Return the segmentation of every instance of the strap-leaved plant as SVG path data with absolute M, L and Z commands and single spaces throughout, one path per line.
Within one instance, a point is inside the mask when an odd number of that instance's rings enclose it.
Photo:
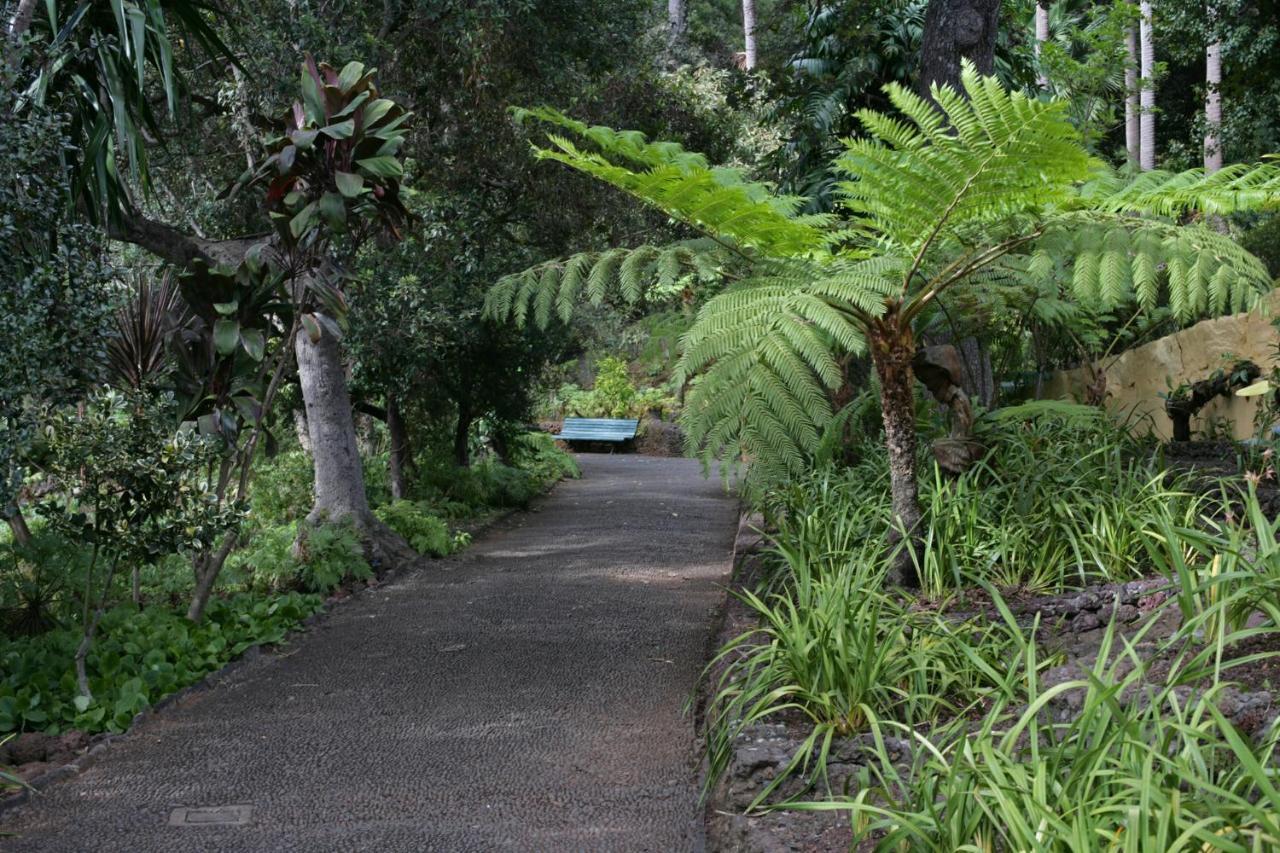
M 754 469 L 783 475 L 804 469 L 834 417 L 830 392 L 841 384 L 840 356 L 868 352 L 878 375 L 897 529 L 912 532 L 919 523 L 912 368 L 918 322 L 949 289 L 984 287 L 999 274 L 1043 281 L 1062 275 L 1064 295 L 1098 311 L 1129 304 L 1148 310 L 1165 305 L 1180 319 L 1249 306 L 1272 282 L 1260 262 L 1213 228 L 1177 222 L 1187 212 L 1223 213 L 1268 204 L 1280 196 L 1280 169 L 1272 165 L 1234 166 L 1212 175 L 1149 173 L 1130 181 L 1089 155 L 1062 102 L 1027 98 L 966 66 L 962 75 L 963 92 L 935 87 L 936 107 L 898 85 L 885 90 L 898 115 L 865 110 L 857 114 L 866 135 L 846 142 L 835 164 L 840 177 L 833 216 L 800 215 L 801 199 L 784 197 L 671 142 L 648 142 L 641 134 L 587 126 L 548 108 L 519 113 L 557 128 L 536 156 L 568 165 L 617 187 L 703 234 L 703 239 L 667 248 L 644 246 L 548 262 L 502 280 L 488 294 L 487 309 L 495 317 L 546 323 L 554 309 L 567 318 L 581 296 L 600 304 L 611 289 L 629 303 L 663 291 L 686 270 L 719 276 L 725 289 L 705 304 L 682 342 L 681 377 L 695 377 L 683 417 L 690 444 L 709 458 L 750 458 Z M 897 580 L 910 581 L 910 552 L 904 549 Z

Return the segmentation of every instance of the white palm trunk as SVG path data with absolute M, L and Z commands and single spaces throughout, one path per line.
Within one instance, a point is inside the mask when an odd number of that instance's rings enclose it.
M 674 45 L 683 39 L 686 26 L 686 0 L 668 0 L 668 34 L 669 44 Z
M 1222 118 L 1220 94 L 1221 76 L 1221 43 L 1215 40 L 1206 47 L 1206 93 L 1205 102 L 1206 130 L 1204 140 L 1204 168 L 1206 172 L 1214 172 L 1222 168 L 1223 162 L 1221 147 L 1221 130 Z
M 1035 54 L 1037 61 L 1037 83 L 1040 89 L 1047 89 L 1049 84 L 1048 78 L 1040 64 L 1042 58 L 1042 48 L 1049 38 L 1049 11 L 1044 2 L 1037 2 L 1035 8 Z
M 1155 169 L 1156 135 L 1155 94 L 1154 84 L 1155 58 L 1152 29 L 1153 23 L 1152 0 L 1142 0 L 1140 7 L 1141 14 L 1139 31 L 1140 47 L 1140 70 L 1141 78 L 1139 134 L 1140 138 L 1140 168 L 1144 171 Z
M 1130 26 L 1126 31 L 1125 104 L 1125 135 L 1128 163 L 1135 165 L 1140 162 L 1140 142 L 1139 119 L 1140 111 L 1138 81 L 1138 38 L 1136 29 Z
M 756 31 L 756 19 L 755 0 L 743 0 L 743 21 L 745 48 L 744 68 L 748 70 L 755 69 L 757 62 Z

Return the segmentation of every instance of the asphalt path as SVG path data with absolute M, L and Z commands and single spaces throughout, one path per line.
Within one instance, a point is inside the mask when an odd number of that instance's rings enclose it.
M 585 477 L 561 484 L 530 512 L 513 515 L 452 560 L 434 561 L 342 604 L 293 643 L 233 670 L 211 689 L 194 693 L 141 723 L 73 778 L 56 784 L 0 818 L 0 850 L 29 851 L 560 851 L 696 851 L 704 849 L 694 725 L 683 709 L 705 661 L 709 634 L 730 568 L 737 503 L 693 461 L 621 455 L 580 455 Z

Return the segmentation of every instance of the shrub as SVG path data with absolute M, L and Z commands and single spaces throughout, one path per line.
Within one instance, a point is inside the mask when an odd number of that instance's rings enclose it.
M 260 458 L 254 466 L 251 494 L 251 519 L 260 527 L 285 524 L 296 521 L 307 513 L 313 502 L 314 469 L 310 456 L 300 448 L 282 452 L 270 458 Z
M 984 434 L 991 451 L 983 461 L 956 478 L 930 463 L 920 491 L 923 514 L 918 572 L 924 593 L 935 596 L 960 587 L 989 582 L 1001 588 L 1053 591 L 1094 582 L 1128 580 L 1149 571 L 1151 562 L 1145 543 L 1150 528 L 1165 515 L 1190 526 L 1197 518 L 1203 501 L 1192 494 L 1186 480 L 1167 473 L 1152 452 L 1094 413 L 1081 421 L 1080 407 L 1046 407 L 1036 404 L 988 421 Z M 858 463 L 848 468 L 827 467 L 770 492 L 763 501 L 769 519 L 778 526 L 782 542 L 813 536 L 835 548 L 867 537 L 883 542 L 891 524 L 886 456 L 878 446 L 869 446 L 857 454 Z
M 757 795 L 758 805 L 791 773 L 823 774 L 833 739 L 864 730 L 871 719 L 885 717 L 915 726 L 963 713 L 992 697 L 1009 697 L 1015 691 L 1017 670 L 1008 663 L 1020 659 L 1022 638 L 1011 615 L 1005 624 L 952 623 L 936 613 L 917 612 L 882 589 L 886 564 L 874 543 L 853 553 L 832 552 L 819 560 L 803 549 L 777 543 L 776 554 L 784 563 L 787 578 L 776 593 L 761 595 L 747 591 L 740 596 L 760 619 L 760 625 L 724 646 L 708 669 L 727 662 L 707 710 L 710 781 L 717 779 L 728 765 L 736 738 L 751 724 L 774 715 L 797 711 L 805 716 L 812 730 L 783 773 Z
M 34 637 L 0 642 L 0 732 L 34 730 L 54 734 L 71 727 L 88 732 L 124 730 L 137 712 L 171 692 L 187 686 L 218 669 L 252 645 L 277 643 L 323 604 L 319 596 L 294 593 L 281 596 L 242 595 L 211 600 L 202 623 L 188 622 L 177 610 L 153 606 L 140 611 L 124 605 L 105 613 L 86 665 L 94 700 L 77 695 L 73 658 L 80 638 L 78 629 L 56 629 Z
M 422 554 L 438 557 L 446 556 L 455 550 L 455 540 L 451 537 L 447 524 L 432 514 L 428 503 L 403 500 L 381 506 L 375 511 L 375 515 L 406 540 L 414 550 Z
M 1271 782 L 1276 742 L 1274 728 L 1256 744 L 1239 732 L 1217 707 L 1222 684 L 1187 690 L 1206 677 L 1205 662 L 1222 654 L 1222 643 L 1192 658 L 1176 657 L 1172 669 L 1156 681 L 1131 643 L 1116 651 L 1114 633 L 1108 631 L 1093 668 L 1079 679 L 1044 688 L 1036 681 L 1035 644 L 1025 644 L 1022 672 L 1029 701 L 1023 708 L 999 702 L 976 725 L 961 719 L 928 736 L 895 722 L 875 722 L 877 744 L 886 730 L 914 740 L 914 762 L 906 769 L 894 765 L 882 748 L 854 799 L 812 804 L 812 808 L 847 808 L 852 814 L 857 849 L 947 851 L 964 849 L 1071 851 L 1100 850 L 1166 851 L 1274 849 L 1280 842 L 1280 794 Z M 1052 703 L 1068 691 L 1077 692 L 1079 710 L 1064 721 L 1053 718 Z
M 229 562 L 232 573 L 241 575 L 249 588 L 270 591 L 302 589 L 323 593 L 329 592 L 348 579 L 365 580 L 372 576 L 372 569 L 364 558 L 359 540 L 350 525 L 330 524 L 307 527 L 305 535 L 299 540 L 299 523 L 272 526 L 258 531 L 244 549 L 233 555 Z

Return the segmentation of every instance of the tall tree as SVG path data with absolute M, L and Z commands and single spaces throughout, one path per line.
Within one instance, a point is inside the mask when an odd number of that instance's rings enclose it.
M 1139 39 L 1140 43 L 1140 73 L 1141 77 L 1139 133 L 1140 156 L 1139 161 L 1142 171 L 1154 170 L 1156 163 L 1155 64 L 1155 54 L 1153 38 L 1153 8 L 1151 0 L 1142 0 L 1140 7 Z
M 1040 62 L 1042 61 L 1042 50 L 1044 45 L 1049 39 L 1049 11 L 1044 0 L 1037 0 L 1035 7 L 1035 54 L 1037 61 L 1037 85 L 1042 89 L 1047 89 L 1049 82 L 1047 76 Z
M 758 60 L 757 53 L 756 20 L 756 7 L 755 0 L 742 0 L 742 11 L 744 38 L 744 68 L 749 71 L 755 68 Z
M 1223 163 L 1221 134 L 1222 130 L 1222 116 L 1221 95 L 1222 73 L 1221 59 L 1222 45 L 1216 31 L 1216 16 L 1211 6 L 1209 10 L 1208 21 L 1210 36 L 1205 55 L 1206 76 L 1205 81 L 1206 88 L 1204 109 L 1205 113 L 1204 166 L 1206 172 L 1215 172 L 1222 168 Z
M 1138 84 L 1139 64 L 1138 40 L 1137 31 L 1133 26 L 1128 26 L 1126 30 L 1125 46 L 1126 50 L 1126 62 L 1124 74 L 1125 113 L 1125 133 L 1127 161 L 1134 166 L 1139 165 L 1141 153 L 1139 121 L 1140 113 L 1139 90 Z
M 919 92 L 928 100 L 932 84 L 946 85 L 961 92 L 961 70 L 964 59 L 970 61 L 979 73 L 988 75 L 994 72 L 1000 0 L 930 0 L 925 17 L 920 58 Z

